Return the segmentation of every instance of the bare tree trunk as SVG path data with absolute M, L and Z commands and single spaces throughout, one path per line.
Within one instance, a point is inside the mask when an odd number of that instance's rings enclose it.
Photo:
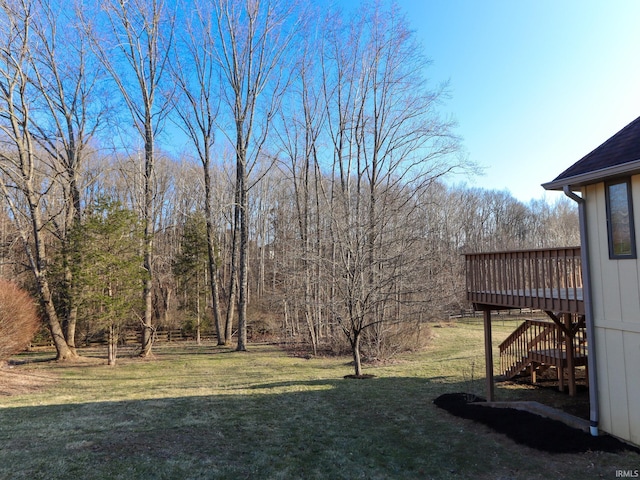
M 67 300 L 68 304 L 64 326 L 65 326 L 64 333 L 66 342 L 70 349 L 75 354 L 77 354 L 75 342 L 77 321 L 78 308 L 75 301 L 75 296 L 72 292 Z M 67 263 L 65 267 L 65 282 L 67 285 L 67 289 L 72 291 L 75 290 L 74 283 L 74 278 Z M 65 259 L 65 263 L 69 262 L 71 259 Z
M 143 264 L 146 271 L 146 277 L 144 281 L 143 296 L 145 306 L 140 356 L 146 357 L 151 354 L 152 349 L 153 331 L 153 255 L 154 218 L 153 211 L 153 175 L 155 162 L 154 151 L 154 139 L 150 107 L 146 113 L 145 124 L 145 164 L 144 187 L 144 205 L 143 209 L 144 227 Z
M 196 342 L 199 346 L 201 343 L 201 322 L 202 324 L 201 310 L 200 289 L 199 278 L 196 283 Z
M 56 360 L 64 360 L 77 357 L 77 355 L 67 344 L 58 316 L 54 303 L 49 283 L 47 271 L 47 266 L 48 260 L 42 236 L 44 228 L 31 180 L 25 179 L 24 184 L 26 188 L 25 193 L 28 199 L 30 214 L 32 225 L 32 234 L 34 241 L 33 255 L 27 239 L 24 235 L 23 240 L 32 264 L 32 270 L 35 276 L 40 298 L 47 321 L 57 352 Z
M 118 336 L 116 333 L 116 327 L 112 324 L 110 324 L 108 332 L 108 360 L 107 364 L 110 366 L 115 366 L 116 362 L 117 354 L 117 348 Z
M 286 299 L 283 299 L 283 329 L 285 333 L 285 338 L 287 337 L 290 331 L 289 322 L 288 305 Z
M 317 356 L 318 348 L 318 342 L 317 335 L 314 324 L 308 304 L 305 302 L 304 310 L 304 314 L 311 341 L 313 354 Z
M 164 296 L 163 294 L 164 302 L 164 316 L 163 320 L 165 325 L 169 325 L 171 320 L 170 318 L 170 314 L 172 295 L 172 289 L 170 286 L 166 286 L 164 290 Z
M 362 376 L 362 366 L 360 349 L 361 331 L 357 330 L 353 332 L 353 336 L 351 339 L 351 344 L 354 362 L 355 376 Z
M 236 304 L 238 257 L 238 236 L 239 222 L 238 191 L 236 188 L 236 204 L 234 207 L 234 218 L 232 228 L 232 239 L 230 265 L 229 286 L 227 300 L 227 307 L 224 336 L 225 340 L 224 344 L 227 345 L 231 343 Z
M 68 346 L 55 309 L 47 277 L 42 271 L 35 272 L 38 290 L 46 317 L 48 326 L 57 352 L 56 360 L 65 360 L 77 357 L 77 354 Z
M 237 351 L 245 351 L 247 344 L 247 317 L 248 289 L 248 270 L 249 264 L 248 260 L 249 254 L 249 230 L 247 181 L 247 177 L 245 161 L 245 155 L 240 155 L 237 163 L 238 175 L 239 204 L 238 206 L 240 214 L 239 217 L 240 222 L 239 229 L 240 233 L 239 254 L 238 283 L 238 328 Z M 245 143 L 239 138 L 239 144 Z
M 205 204 L 207 247 L 209 260 L 208 265 L 209 270 L 213 315 L 218 345 L 223 345 L 227 343 L 224 334 L 220 309 L 220 303 L 218 281 L 219 272 L 218 265 L 218 257 L 216 243 L 216 236 L 212 219 L 213 214 L 211 207 L 211 181 L 208 162 L 203 167 L 205 171 Z

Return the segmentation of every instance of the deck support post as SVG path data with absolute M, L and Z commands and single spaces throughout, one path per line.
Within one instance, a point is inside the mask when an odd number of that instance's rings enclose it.
M 575 325 L 573 323 L 573 314 L 569 313 L 565 313 L 559 316 L 549 311 L 544 312 L 550 317 L 557 326 L 560 341 L 557 346 L 557 352 L 558 362 L 557 367 L 558 373 L 559 391 L 564 392 L 564 377 L 565 363 L 568 378 L 567 383 L 570 397 L 576 395 L 575 375 L 574 338 L 578 330 L 579 322 L 579 318 Z
M 566 345 L 566 354 L 568 379 L 569 396 L 576 396 L 575 368 L 574 363 L 574 339 L 575 331 L 572 326 L 572 314 L 568 313 L 564 314 L 565 328 L 572 334 L 565 335 Z
M 558 357 L 556 366 L 557 370 L 558 388 L 559 392 L 564 392 L 564 374 L 563 361 L 561 357 L 561 351 Z
M 494 401 L 494 383 L 493 360 L 492 344 L 491 323 L 491 309 L 483 309 L 484 327 L 485 352 L 486 374 L 487 401 Z

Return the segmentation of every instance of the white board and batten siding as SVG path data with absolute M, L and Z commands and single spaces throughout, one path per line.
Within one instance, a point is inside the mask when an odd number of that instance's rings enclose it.
M 583 187 L 583 197 L 586 201 L 587 223 L 589 241 L 593 308 L 595 331 L 597 371 L 600 408 L 600 428 L 604 431 L 640 446 L 640 259 L 609 259 L 604 182 Z M 636 241 L 640 239 L 640 175 L 634 175 L 631 179 Z

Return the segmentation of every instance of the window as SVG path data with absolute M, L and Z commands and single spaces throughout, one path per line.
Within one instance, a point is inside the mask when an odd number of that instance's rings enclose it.
M 636 258 L 635 234 L 634 230 L 633 213 L 631 193 L 631 187 L 629 179 L 614 181 L 606 183 L 606 206 L 609 249 L 609 257 L 613 259 Z

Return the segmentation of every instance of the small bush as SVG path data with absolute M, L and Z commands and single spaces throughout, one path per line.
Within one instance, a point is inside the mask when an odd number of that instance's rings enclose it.
M 394 356 L 402 353 L 418 351 L 426 347 L 430 342 L 432 338 L 431 326 L 425 322 L 402 322 L 398 323 L 386 325 L 383 331 L 376 331 L 371 329 L 365 330 L 361 346 L 361 352 L 365 360 L 389 360 Z
M 40 326 L 36 306 L 33 299 L 28 293 L 9 281 L 0 279 L 0 360 L 6 360 L 12 355 L 21 351 L 27 347 Z

